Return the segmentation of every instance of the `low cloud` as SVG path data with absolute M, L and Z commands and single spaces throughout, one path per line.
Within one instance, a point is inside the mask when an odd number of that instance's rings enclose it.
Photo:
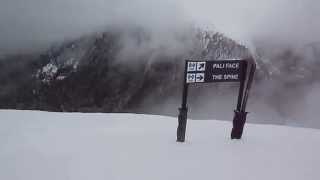
M 64 39 L 77 37 L 83 34 L 93 32 L 106 27 L 114 25 L 138 25 L 158 33 L 160 35 L 164 37 L 168 29 L 183 29 L 184 24 L 191 23 L 204 27 L 214 28 L 240 41 L 253 46 L 256 41 L 271 41 L 279 43 L 288 43 L 303 44 L 314 41 L 319 41 L 320 37 L 318 33 L 320 29 L 320 22 L 318 19 L 320 12 L 318 9 L 320 2 L 316 0 L 308 0 L 304 1 L 296 0 L 264 0 L 260 1 L 250 0 L 243 0 L 239 1 L 229 0 L 225 1 L 211 0 L 190 0 L 186 1 L 178 0 L 164 0 L 160 1 L 156 0 L 79 0 L 30 0 L 26 1 L 22 0 L 1 0 L 0 5 L 0 49 L 3 51 L 13 51 L 23 49 L 30 49 L 44 46 L 56 41 L 60 41 Z

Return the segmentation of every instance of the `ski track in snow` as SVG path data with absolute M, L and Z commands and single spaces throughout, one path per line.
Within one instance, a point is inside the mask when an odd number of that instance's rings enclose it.
M 188 121 L 187 134 L 187 142 L 183 144 L 175 142 L 176 137 L 177 119 L 168 117 L 132 114 L 86 114 L 76 113 L 70 114 L 27 111 L 0 110 L 0 179 L 5 180 L 86 180 L 90 179 L 99 180 L 174 180 L 198 180 L 206 179 L 229 180 L 320 180 L 319 168 L 320 164 L 320 130 L 268 125 L 256 125 L 248 124 L 245 129 L 243 139 L 234 141 L 229 139 L 229 134 L 232 126 L 231 122 L 215 121 Z

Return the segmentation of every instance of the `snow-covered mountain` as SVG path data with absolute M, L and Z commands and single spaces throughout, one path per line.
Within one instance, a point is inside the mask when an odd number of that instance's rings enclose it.
M 292 128 L 280 126 L 247 124 L 245 130 L 243 139 L 239 141 L 229 139 L 232 122 L 214 121 L 189 121 L 187 131 L 187 142 L 183 144 L 175 142 L 176 138 L 177 119 L 161 116 L 129 114 L 108 114 L 54 113 L 23 111 L 2 111 L 0 113 L 0 179 L 17 180 L 21 179 L 46 180 L 66 179 L 73 180 L 91 179 L 102 180 L 129 179 L 133 180 L 182 179 L 186 180 L 203 179 L 215 179 L 232 180 L 237 179 L 258 180 L 318 180 L 320 176 L 318 172 L 320 161 L 318 154 L 320 150 L 320 131 L 314 129 Z
M 184 59 L 188 58 L 195 59 L 201 58 L 210 59 L 231 59 L 244 57 L 248 57 L 250 54 L 247 48 L 226 37 L 219 33 L 199 30 L 194 29 L 183 34 L 174 34 L 170 40 L 156 40 L 150 33 L 139 28 L 135 28 L 127 30 L 117 30 L 94 34 L 82 37 L 76 40 L 66 42 L 55 46 L 35 59 L 32 59 L 32 64 L 37 64 L 31 69 L 33 79 L 30 88 L 34 97 L 31 103 L 24 100 L 18 100 L 14 103 L 21 105 L 23 109 L 34 107 L 45 110 L 62 111 L 89 111 L 112 112 L 131 111 L 131 106 L 138 107 L 152 92 L 153 96 L 159 96 L 159 100 L 166 99 L 170 96 L 176 96 L 180 89 L 183 72 Z M 6 102 L 1 105 L 4 109 L 8 103 Z M 11 93 L 9 90 L 5 93 Z

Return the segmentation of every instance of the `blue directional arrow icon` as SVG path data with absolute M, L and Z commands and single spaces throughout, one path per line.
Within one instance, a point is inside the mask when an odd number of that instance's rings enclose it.
M 205 71 L 206 67 L 205 69 L 206 63 L 207 62 L 197 62 L 197 71 Z
M 204 82 L 204 73 L 197 73 L 196 76 L 196 82 Z
M 198 75 L 200 76 L 197 76 L 197 80 L 201 80 L 199 81 L 203 80 L 204 77 L 202 75 Z

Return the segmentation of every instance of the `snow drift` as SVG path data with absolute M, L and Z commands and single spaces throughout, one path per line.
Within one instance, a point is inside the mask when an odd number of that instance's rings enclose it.
M 186 180 L 205 179 L 212 179 L 231 180 L 237 179 L 284 180 L 319 179 L 318 167 L 320 166 L 320 157 L 318 153 L 320 149 L 320 131 L 312 129 L 293 128 L 269 125 L 257 125 L 247 124 L 243 140 L 237 141 L 231 141 L 229 137 L 231 122 L 215 121 L 189 121 L 187 131 L 187 142 L 183 144 L 174 142 L 177 124 L 176 118 L 133 114 L 87 114 L 75 113 L 71 114 L 23 111 L 0 110 L 0 179 L 8 179 L 12 180 L 25 179 L 41 180 L 60 179 L 80 180 L 85 179 L 131 179 L 144 180 L 182 179 Z

